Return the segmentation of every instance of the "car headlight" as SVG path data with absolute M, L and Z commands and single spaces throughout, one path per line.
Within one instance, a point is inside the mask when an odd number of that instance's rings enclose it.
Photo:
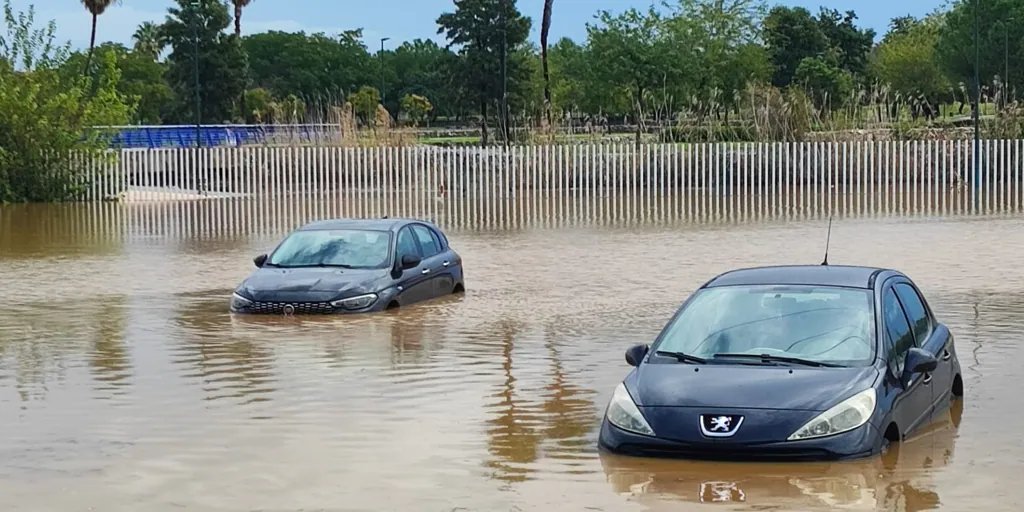
M 372 293 L 364 295 L 338 300 L 331 303 L 332 306 L 352 310 L 364 309 L 372 305 L 378 298 L 377 294 Z
M 789 437 L 790 441 L 810 439 L 830 436 L 856 429 L 865 424 L 872 416 L 876 403 L 876 393 L 872 387 L 840 403 L 814 418 Z
M 243 309 L 248 307 L 252 305 L 254 302 L 240 295 L 237 292 L 232 294 L 231 301 L 231 309 Z
M 656 435 L 636 405 L 623 383 L 620 383 L 616 389 L 610 402 L 606 412 L 606 416 L 609 421 L 616 426 L 622 429 L 639 434 L 650 436 Z

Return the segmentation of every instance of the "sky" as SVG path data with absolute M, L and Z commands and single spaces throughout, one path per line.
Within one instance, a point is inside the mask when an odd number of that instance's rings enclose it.
M 335 33 L 354 28 L 363 28 L 366 45 L 373 51 L 380 47 L 380 38 L 391 38 L 386 44 L 389 48 L 417 38 L 443 41 L 437 33 L 436 19 L 441 13 L 452 10 L 454 2 L 449 0 L 254 0 L 243 16 L 243 33 L 249 33 L 273 30 Z M 808 7 L 815 14 L 820 4 L 843 11 L 852 9 L 857 12 L 860 25 L 874 28 L 880 37 L 887 29 L 889 19 L 904 15 L 923 16 L 943 5 L 946 0 L 769 0 L 769 3 Z M 90 20 L 80 0 L 11 0 L 15 10 L 27 11 L 34 4 L 38 26 L 54 19 L 57 25 L 57 36 L 60 42 L 70 41 L 75 48 L 87 47 L 90 33 Z M 116 2 L 98 21 L 98 42 L 112 41 L 130 44 L 132 32 L 144 21 L 163 21 L 173 0 L 122 0 L 119 6 Z M 581 41 L 585 39 L 587 25 L 600 8 L 617 13 L 634 6 L 643 10 L 652 4 L 652 0 L 555 0 L 551 42 L 566 36 Z M 518 0 L 520 11 L 534 19 L 532 40 L 539 41 L 539 23 L 544 0 Z

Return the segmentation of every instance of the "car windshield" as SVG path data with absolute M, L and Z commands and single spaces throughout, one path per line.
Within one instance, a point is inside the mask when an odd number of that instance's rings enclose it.
M 870 290 L 834 287 L 794 286 L 729 286 L 700 290 L 665 330 L 654 350 L 665 353 L 677 353 L 709 359 L 729 360 L 728 355 L 763 355 L 791 358 L 844 366 L 867 365 L 874 357 L 874 311 Z
M 381 231 L 361 230 L 311 230 L 292 233 L 275 251 L 267 263 L 273 266 L 289 268 L 304 267 L 380 268 L 386 267 L 389 261 L 390 233 Z

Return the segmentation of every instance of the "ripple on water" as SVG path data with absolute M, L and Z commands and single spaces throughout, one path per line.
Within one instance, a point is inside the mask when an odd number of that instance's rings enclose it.
M 651 342 L 684 298 L 713 275 L 736 266 L 820 261 L 825 225 L 819 222 L 716 226 L 673 225 L 496 232 L 453 231 L 451 238 L 467 262 L 467 294 L 380 315 L 340 318 L 235 317 L 224 312 L 229 291 L 249 272 L 251 256 L 274 242 L 264 237 L 192 240 L 136 235 L 131 238 L 75 239 L 77 249 L 62 260 L 43 256 L 71 233 L 57 232 L 58 239 L 26 238 L 12 265 L 0 265 L 4 311 L 0 316 L 0 462 L 0 496 L 15 509 L 72 509 L 83 503 L 110 510 L 127 503 L 145 508 L 250 509 L 582 510 L 672 510 L 728 497 L 734 508 L 903 510 L 992 508 L 1024 498 L 1024 494 L 1001 483 L 1024 454 L 1014 422 L 1004 420 L 1018 400 L 1024 276 L 1006 269 L 1024 239 L 1017 219 L 956 220 L 845 219 L 834 224 L 831 262 L 858 262 L 902 268 L 922 285 L 936 313 L 955 332 L 968 398 L 959 409 L 886 457 L 853 463 L 797 466 L 714 464 L 618 458 L 595 450 L 597 427 L 612 389 L 629 371 L 622 354 L 631 344 Z M 69 282 L 68 264 L 93 269 Z M 53 292 L 70 284 L 75 297 L 54 299 Z

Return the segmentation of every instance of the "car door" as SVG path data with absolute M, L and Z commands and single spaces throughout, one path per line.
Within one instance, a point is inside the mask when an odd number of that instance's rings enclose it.
M 906 280 L 894 284 L 894 289 L 910 320 L 914 333 L 917 346 L 935 356 L 938 362 L 937 369 L 925 378 L 931 378 L 932 396 L 933 403 L 937 405 L 948 399 L 952 389 L 953 372 L 952 361 L 952 336 L 948 329 L 937 329 L 934 319 L 922 296 L 915 286 Z
M 882 292 L 883 323 L 884 335 L 887 340 L 887 362 L 892 373 L 902 390 L 894 402 L 893 416 L 905 435 L 913 431 L 927 419 L 931 409 L 932 399 L 931 382 L 927 375 L 911 375 L 905 364 L 908 351 L 916 345 L 912 327 L 891 283 L 887 283 Z
M 447 267 L 451 264 L 445 257 L 440 240 L 435 231 L 423 224 L 413 224 L 412 229 L 415 234 L 423 256 L 423 266 L 428 271 L 427 276 L 430 281 L 430 298 L 436 297 L 450 293 L 453 287 L 451 280 L 451 274 Z
M 397 284 L 399 288 L 398 300 L 401 305 L 407 305 L 425 300 L 433 296 L 433 283 L 430 278 L 428 268 L 425 261 L 421 261 L 419 265 L 410 269 L 403 270 L 397 280 Z M 396 244 L 396 268 L 400 269 L 402 258 L 407 255 L 413 255 L 421 259 L 423 258 L 419 244 L 415 234 L 410 226 L 405 226 L 399 231 Z

